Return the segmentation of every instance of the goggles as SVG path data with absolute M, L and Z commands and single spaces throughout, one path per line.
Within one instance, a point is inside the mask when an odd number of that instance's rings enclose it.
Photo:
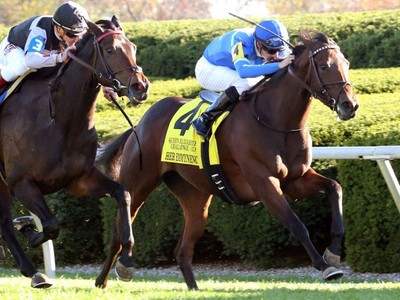
M 269 54 L 274 54 L 280 51 L 284 50 L 285 46 L 282 40 L 276 37 L 275 37 L 262 41 L 260 40 L 261 43 L 264 51 Z
M 70 38 L 75 38 L 79 36 L 78 34 L 74 34 L 70 32 L 66 31 L 65 30 L 65 34 Z
M 271 55 L 273 55 L 280 51 L 279 49 L 274 49 L 267 47 L 263 45 L 262 46 L 263 50 L 267 53 Z

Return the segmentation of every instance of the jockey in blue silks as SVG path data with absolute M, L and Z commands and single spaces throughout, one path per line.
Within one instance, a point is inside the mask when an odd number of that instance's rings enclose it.
M 209 90 L 219 92 L 223 92 L 198 119 L 194 120 L 192 124 L 198 134 L 204 137 L 209 136 L 212 121 L 228 108 L 232 104 L 238 101 L 241 93 L 251 88 L 266 75 L 271 75 L 280 69 L 289 65 L 295 57 L 289 54 L 289 50 L 286 44 L 282 39 L 289 41 L 288 33 L 286 28 L 281 22 L 274 20 L 265 20 L 259 23 L 260 27 L 236 29 L 226 33 L 213 40 L 205 49 L 202 56 L 198 61 L 195 68 L 195 72 L 196 78 L 202 87 Z M 261 28 L 263 27 L 270 31 Z

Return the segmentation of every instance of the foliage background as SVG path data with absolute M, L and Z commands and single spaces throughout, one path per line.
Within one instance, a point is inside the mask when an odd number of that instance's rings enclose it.
M 361 104 L 358 117 L 348 122 L 337 122 L 329 111 L 317 101 L 314 101 L 309 124 L 315 146 L 365 145 L 400 144 L 398 132 L 400 111 L 398 103 L 400 99 L 399 34 L 400 10 L 391 11 L 294 16 L 285 19 L 292 34 L 304 26 L 317 28 L 333 36 L 352 63 L 350 78 L 359 96 Z M 398 214 L 375 163 L 354 161 L 332 161 L 315 162 L 315 167 L 324 174 L 340 181 L 345 192 L 344 203 L 346 232 L 345 257 L 354 269 L 366 271 L 371 270 L 383 272 L 399 271 L 400 241 L 398 237 Z M 151 95 L 145 105 L 134 109 L 121 100 L 122 104 L 134 123 L 138 122 L 149 106 L 165 96 L 177 95 L 191 98 L 196 96 L 200 88 L 191 75 L 195 62 L 207 42 L 220 33 L 243 24 L 237 20 L 222 20 L 194 21 L 175 21 L 124 23 L 127 36 L 139 46 L 138 58 L 145 71 L 152 79 Z M 196 249 L 196 259 L 218 259 L 227 257 L 244 260 L 265 266 L 290 265 L 303 264 L 304 260 L 294 262 L 293 257 L 304 256 L 304 251 L 292 237 L 260 205 L 253 208 L 229 206 L 217 199 L 212 204 L 206 233 Z M 57 264 L 101 262 L 105 254 L 104 250 L 115 215 L 115 204 L 112 199 L 102 199 L 101 203 L 93 199 L 77 200 L 61 192 L 48 197 L 49 204 L 61 222 L 61 236 L 55 242 Z M 172 253 L 182 227 L 182 215 L 177 202 L 166 191 L 164 186 L 160 186 L 146 202 L 133 226 L 136 242 L 135 255 L 137 264 L 150 265 L 173 260 Z M 323 196 L 293 203 L 293 207 L 309 229 L 313 240 L 322 251 L 329 241 L 330 212 Z M 100 97 L 95 120 L 101 143 L 128 129 L 126 122 L 112 105 Z M 31 249 L 25 245 L 29 254 L 37 264 L 41 262 L 40 249 Z M 17 204 L 13 216 L 27 214 Z M 0 36 L 5 36 L 8 28 L 0 28 Z M 15 261 L 9 256 L 5 264 L 13 265 Z M 399 166 L 396 161 L 394 170 L 399 173 Z

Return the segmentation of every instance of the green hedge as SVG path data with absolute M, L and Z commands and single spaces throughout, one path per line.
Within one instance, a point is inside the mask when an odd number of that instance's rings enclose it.
M 375 11 L 351 13 L 340 13 L 296 15 L 278 17 L 287 27 L 293 42 L 300 29 L 311 29 L 325 32 L 334 39 L 341 47 L 342 51 L 352 64 L 352 68 L 365 68 L 396 67 L 400 66 L 400 47 L 400 34 L 398 30 L 400 26 L 400 10 L 392 10 L 388 11 Z M 224 20 L 190 20 L 125 23 L 124 27 L 128 36 L 138 47 L 138 62 L 143 66 L 146 73 L 151 76 L 158 76 L 174 78 L 186 78 L 194 75 L 194 66 L 208 43 L 217 36 L 231 29 L 254 26 L 237 19 L 226 19 Z M 257 22 L 261 20 L 252 20 Z
M 298 33 L 300 29 L 311 29 L 325 32 L 334 39 L 341 47 L 342 51 L 352 64 L 352 68 L 367 68 L 396 67 L 400 66 L 400 50 L 398 46 L 400 42 L 400 9 L 395 10 L 359 12 L 351 13 L 302 14 L 276 17 L 286 25 L 294 43 L 294 38 Z M 122 24 L 129 39 L 133 41 L 138 47 L 138 61 L 148 76 L 159 77 L 177 78 L 181 79 L 194 76 L 194 66 L 208 43 L 217 36 L 229 30 L 236 28 L 254 26 L 234 18 L 230 19 L 160 21 L 132 22 Z M 0 39 L 7 34 L 7 29 L 0 26 Z M 251 20 L 257 22 L 261 20 Z
M 344 215 L 346 235 L 345 244 L 347 256 L 346 260 L 353 270 L 363 272 L 400 272 L 400 223 L 399 212 L 390 193 L 376 162 L 372 161 L 343 160 L 338 162 L 338 176 L 344 191 Z M 361 132 L 348 141 L 347 145 L 359 146 L 400 145 L 400 138 L 399 133 L 400 119 L 378 123 L 369 128 L 367 132 Z M 393 160 L 391 164 L 397 177 L 400 173 L 400 160 Z M 400 116 L 400 111 L 397 107 L 397 116 Z

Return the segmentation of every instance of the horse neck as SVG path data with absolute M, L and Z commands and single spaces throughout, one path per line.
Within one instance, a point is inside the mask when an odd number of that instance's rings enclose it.
M 56 80 L 57 82 L 55 90 L 51 97 L 53 103 L 55 119 L 58 124 L 64 124 L 66 127 L 72 125 L 78 128 L 83 125 L 93 127 L 93 121 L 97 95 L 99 91 L 99 86 L 91 70 L 71 59 L 63 72 Z M 77 57 L 92 66 L 95 58 L 94 49 L 89 40 L 82 49 L 77 53 Z
M 258 95 L 259 99 L 255 99 L 257 108 L 261 114 L 265 115 L 266 121 L 271 127 L 285 131 L 288 130 L 303 128 L 306 126 L 311 106 L 311 96 L 309 92 L 294 81 L 287 71 L 281 71 L 285 72 L 279 76 L 271 78 L 264 90 L 261 90 Z M 303 77 L 306 76 L 304 73 Z

